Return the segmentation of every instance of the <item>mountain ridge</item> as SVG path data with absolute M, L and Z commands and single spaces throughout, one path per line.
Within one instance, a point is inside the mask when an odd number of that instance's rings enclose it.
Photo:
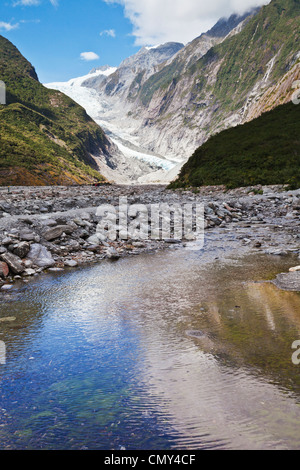
M 9 40 L 0 35 L 0 76 L 6 85 L 6 105 L 0 105 L 0 184 L 33 184 L 37 185 L 46 184 L 69 184 L 89 182 L 104 181 L 103 176 L 99 173 L 98 168 L 94 155 L 106 158 L 114 148 L 101 129 L 86 113 L 79 105 L 60 92 L 47 90 L 39 81 L 35 69 Z

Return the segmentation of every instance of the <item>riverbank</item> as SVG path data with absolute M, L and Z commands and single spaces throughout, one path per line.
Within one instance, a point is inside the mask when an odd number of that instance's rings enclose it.
M 100 205 L 109 204 L 118 207 L 120 197 L 127 197 L 128 205 L 137 204 L 149 205 L 162 203 L 171 204 L 203 203 L 205 208 L 205 228 L 206 234 L 214 232 L 231 235 L 226 237 L 220 236 L 220 242 L 231 246 L 234 238 L 235 254 L 239 250 L 249 253 L 262 253 L 274 256 L 295 255 L 295 262 L 300 253 L 300 191 L 285 191 L 283 187 L 278 186 L 242 188 L 228 191 L 220 187 L 206 187 L 195 191 L 169 190 L 164 186 L 81 186 L 79 187 L 26 187 L 0 188 L 0 282 L 1 292 L 8 292 L 16 281 L 25 282 L 45 271 L 58 271 L 108 259 L 115 261 L 123 257 L 155 252 L 180 245 L 188 246 L 190 242 L 171 240 L 118 240 L 111 243 L 108 238 L 100 239 L 96 234 L 96 229 L 99 219 L 95 212 Z M 296 282 L 293 274 L 293 290 L 300 290 L 300 282 Z

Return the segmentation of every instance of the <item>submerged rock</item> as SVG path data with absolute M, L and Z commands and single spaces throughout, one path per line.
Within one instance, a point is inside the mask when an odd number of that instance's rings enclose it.
M 8 290 L 11 290 L 13 287 L 14 286 L 10 284 L 6 284 L 2 286 L 1 289 L 2 290 L 6 290 L 4 291 Z

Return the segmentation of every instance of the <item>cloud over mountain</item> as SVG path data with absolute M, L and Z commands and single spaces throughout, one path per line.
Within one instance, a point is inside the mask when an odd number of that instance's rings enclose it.
M 220 17 L 227 17 L 234 13 L 244 13 L 250 8 L 268 4 L 271 0 L 209 0 L 211 1 L 196 0 L 104 0 L 108 3 L 117 3 L 123 5 L 126 17 L 130 20 L 133 26 L 133 34 L 136 38 L 136 45 L 152 45 L 172 41 L 179 41 L 185 43 L 190 41 L 213 26 Z

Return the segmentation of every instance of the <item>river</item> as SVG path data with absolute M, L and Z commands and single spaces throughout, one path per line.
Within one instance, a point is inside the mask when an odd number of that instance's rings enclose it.
M 0 365 L 0 449 L 190 449 L 295 449 L 300 447 L 300 366 L 293 365 L 291 344 L 300 337 L 300 297 L 298 293 L 281 291 L 269 282 L 264 282 L 292 265 L 290 259 L 264 255 L 243 255 L 232 250 L 224 255 L 222 246 L 210 235 L 204 251 L 175 248 L 154 254 L 125 258 L 116 263 L 106 262 L 68 272 L 45 274 L 3 297 L 0 307 L 0 317 L 15 317 L 15 321 L 0 322 L 0 340 L 6 344 L 6 365 Z

